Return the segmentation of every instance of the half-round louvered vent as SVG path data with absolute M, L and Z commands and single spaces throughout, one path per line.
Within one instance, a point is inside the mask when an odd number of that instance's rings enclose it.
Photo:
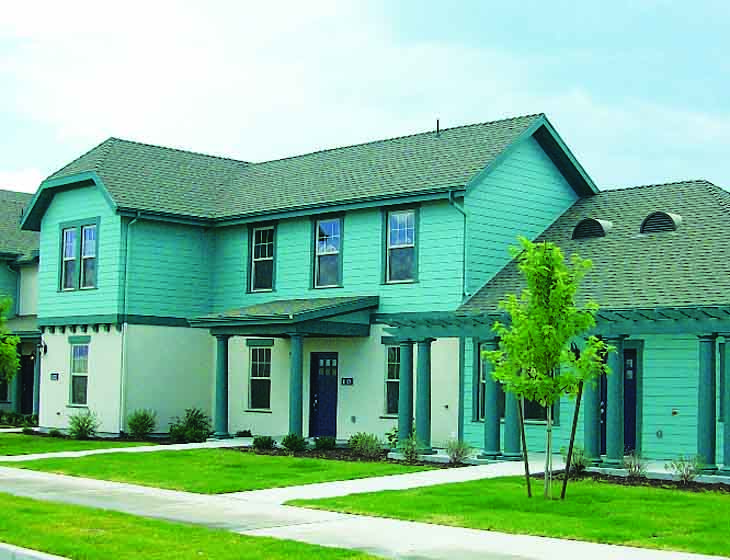
M 678 215 L 660 211 L 657 211 L 646 217 L 641 226 L 640 233 L 650 233 L 668 231 L 675 231 L 681 222 L 681 217 Z
M 591 218 L 586 218 L 579 222 L 574 229 L 572 239 L 583 239 L 590 238 L 605 237 L 606 233 L 610 230 L 612 226 L 611 222 L 603 220 L 599 220 Z

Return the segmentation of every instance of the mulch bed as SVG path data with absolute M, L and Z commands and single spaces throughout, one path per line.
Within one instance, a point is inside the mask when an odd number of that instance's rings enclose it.
M 705 483 L 694 481 L 686 483 L 675 480 L 665 480 L 641 477 L 628 477 L 618 476 L 600 473 L 584 472 L 577 475 L 572 475 L 567 488 L 570 488 L 570 482 L 585 480 L 608 483 L 622 486 L 643 487 L 649 487 L 684 491 L 697 493 L 710 491 L 730 494 L 730 485 L 721 483 Z M 553 478 L 562 482 L 564 475 L 563 473 L 556 473 Z M 543 474 L 531 475 L 531 478 L 538 479 L 544 479 Z

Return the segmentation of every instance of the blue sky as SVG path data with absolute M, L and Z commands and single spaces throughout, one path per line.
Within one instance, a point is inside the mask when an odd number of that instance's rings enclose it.
M 113 5 L 97 2 L 15 2 L 4 7 L 0 35 L 0 187 L 33 191 L 41 179 L 110 135 L 255 161 L 427 130 L 440 118 L 444 127 L 544 111 L 600 187 L 606 188 L 702 177 L 730 188 L 730 39 L 730 2 L 584 2 L 401 1 L 223 2 L 131 1 Z

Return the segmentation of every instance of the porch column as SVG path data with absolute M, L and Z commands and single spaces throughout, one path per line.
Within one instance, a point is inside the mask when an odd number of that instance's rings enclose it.
M 723 403 L 724 418 L 723 427 L 723 465 L 722 474 L 726 476 L 730 476 L 730 376 L 730 364 L 728 358 L 728 344 L 730 344 L 730 335 L 725 334 L 725 343 L 720 344 L 720 361 L 723 369 L 722 373 L 724 380 L 723 394 L 720 397 Z
M 586 455 L 594 463 L 600 462 L 600 402 L 599 387 L 600 379 L 596 379 L 585 384 L 583 396 L 584 426 L 584 447 Z
M 432 453 L 431 442 L 431 344 L 434 339 L 427 338 L 418 342 L 417 368 L 416 391 L 416 436 L 419 446 L 419 453 Z
M 608 354 L 607 364 L 611 372 L 607 378 L 606 442 L 606 454 L 605 465 L 612 467 L 622 468 L 624 461 L 624 383 L 623 360 L 623 337 L 605 337 L 606 343 L 615 347 L 615 351 Z
M 230 335 L 216 335 L 216 365 L 215 388 L 214 429 L 213 437 L 219 439 L 223 439 L 231 437 L 228 430 L 228 344 Z
M 716 340 L 716 335 L 699 335 L 699 364 L 697 442 L 697 454 L 703 465 L 703 471 L 716 471 Z
M 303 336 L 300 334 L 292 334 L 290 337 L 291 346 L 290 369 L 289 398 L 289 432 L 301 436 L 303 435 Z
M 399 386 L 398 415 L 398 448 L 403 448 L 405 443 L 411 435 L 413 427 L 413 341 L 401 341 L 400 347 Z
M 33 414 L 37 415 L 39 414 L 40 394 L 40 381 L 41 359 L 41 353 L 40 349 L 37 345 L 35 348 L 34 361 L 34 369 L 33 392 Z
M 496 459 L 501 453 L 500 438 L 499 385 L 492 375 L 493 369 L 492 363 L 488 360 L 481 359 L 481 354 L 478 363 L 480 363 L 483 370 L 485 382 L 484 439 L 484 448 L 481 457 L 489 459 Z M 478 346 L 473 350 L 481 353 L 482 349 L 490 351 L 497 349 L 497 341 L 493 339 L 482 343 L 481 347 Z
M 506 391 L 505 394 L 504 450 L 503 457 L 507 460 L 518 460 L 522 458 L 521 439 L 521 434 L 519 420 L 519 408 L 520 404 L 517 398 L 513 393 Z

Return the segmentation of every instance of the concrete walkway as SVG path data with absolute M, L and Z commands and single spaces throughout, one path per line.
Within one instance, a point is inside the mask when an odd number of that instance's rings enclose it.
M 52 452 L 22 455 L 0 456 L 0 462 L 20 462 L 38 459 L 59 458 L 72 458 L 113 453 L 145 453 L 163 451 L 172 451 L 202 449 L 228 448 L 233 447 L 250 447 L 252 443 L 252 438 L 234 438 L 222 440 L 213 440 L 200 443 L 176 444 L 153 445 L 130 447 L 116 447 L 78 451 Z
M 385 557 L 415 560 L 537 560 L 561 558 L 590 558 L 594 560 L 708 560 L 714 557 L 579 542 L 499 533 L 305 509 L 230 496 L 212 496 L 179 492 L 9 468 L 0 467 L 0 491 L 33 498 L 113 510 L 147 517 L 198 524 L 246 534 L 288 539 L 328 546 L 357 549 Z

